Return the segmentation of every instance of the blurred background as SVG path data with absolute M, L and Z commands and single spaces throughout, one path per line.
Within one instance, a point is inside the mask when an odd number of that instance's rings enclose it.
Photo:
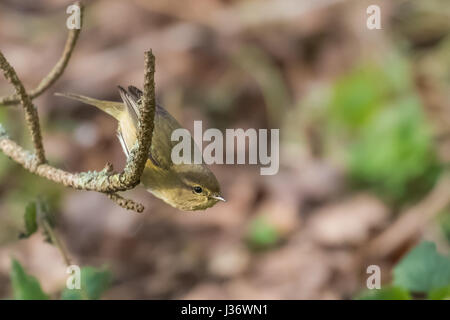
M 168 206 L 138 187 L 125 195 L 145 204 L 143 215 L 121 209 L 100 193 L 71 190 L 30 174 L 0 154 L 0 298 L 11 298 L 10 268 L 14 256 L 52 298 L 57 298 L 67 280 L 66 267 L 58 250 L 39 233 L 19 241 L 26 204 L 42 198 L 56 218 L 56 229 L 76 265 L 102 267 L 110 273 L 110 282 L 102 299 L 353 299 L 366 287 L 367 265 L 380 265 L 383 285 L 392 281 L 391 269 L 420 239 L 432 240 L 443 253 L 450 249 L 450 184 L 445 173 L 450 154 L 450 2 L 446 0 L 410 1 L 302 0 L 135 0 L 86 1 L 85 20 L 82 32 L 65 73 L 48 91 L 35 100 L 43 128 L 44 143 L 50 163 L 69 171 L 101 170 L 109 160 L 119 170 L 126 162 L 115 133 L 116 121 L 92 107 L 52 95 L 56 92 L 73 92 L 97 98 L 120 101 L 116 85 L 143 87 L 143 52 L 151 48 L 156 56 L 157 100 L 184 126 L 192 131 L 194 120 L 203 120 L 203 128 L 280 128 L 280 172 L 275 176 L 260 176 L 257 165 L 212 165 L 227 201 L 203 212 L 182 212 Z M 59 59 L 67 35 L 65 11 L 70 1 L 1 0 L 0 5 L 0 48 L 28 89 L 34 88 Z M 15 140 L 30 148 L 21 107 L 0 107 L 0 121 Z M 381 7 L 381 30 L 368 30 L 366 8 L 373 3 Z M 12 94 L 12 87 L 0 79 L 0 95 Z

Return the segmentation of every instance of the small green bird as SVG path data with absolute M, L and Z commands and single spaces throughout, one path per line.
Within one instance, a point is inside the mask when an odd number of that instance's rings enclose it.
M 186 211 L 203 210 L 213 206 L 219 201 L 225 201 L 220 192 L 220 186 L 215 176 L 205 164 L 174 164 L 171 159 L 171 152 L 173 147 L 177 142 L 171 141 L 171 135 L 174 130 L 183 127 L 163 108 L 157 103 L 154 120 L 154 129 L 150 153 L 141 179 L 143 186 L 152 194 L 174 207 Z M 95 106 L 115 118 L 118 122 L 117 134 L 125 155 L 129 156 L 129 151 L 136 143 L 139 113 L 139 105 L 143 92 L 134 86 L 129 86 L 127 91 L 119 86 L 119 91 L 123 102 L 104 101 L 69 93 L 56 93 L 56 95 L 62 96 Z M 196 148 L 192 137 L 191 145 Z

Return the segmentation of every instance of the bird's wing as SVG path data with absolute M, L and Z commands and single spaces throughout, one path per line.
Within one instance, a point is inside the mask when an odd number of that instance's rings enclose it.
M 179 142 L 177 141 L 171 141 L 171 136 L 173 131 L 179 128 L 182 128 L 180 124 L 161 106 L 157 103 L 155 113 L 155 124 L 149 158 L 155 166 L 166 170 L 170 168 L 173 164 L 171 157 L 172 148 Z M 129 113 L 132 118 L 134 123 L 138 125 L 139 111 L 139 104 L 141 100 L 143 92 L 134 86 L 128 86 L 128 92 L 121 88 L 119 89 L 123 100 L 129 110 Z M 190 144 L 194 144 L 192 140 Z

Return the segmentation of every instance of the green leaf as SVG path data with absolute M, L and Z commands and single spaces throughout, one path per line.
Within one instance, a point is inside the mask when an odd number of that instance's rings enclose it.
M 411 296 L 408 291 L 400 287 L 391 286 L 386 288 L 369 290 L 365 292 L 356 299 L 360 300 L 411 300 Z
M 356 69 L 341 79 L 337 81 L 335 85 L 330 108 L 332 119 L 341 124 L 351 131 L 364 127 L 378 110 L 382 104 L 383 99 L 387 94 L 386 82 L 382 72 L 378 67 L 371 65 L 365 65 Z
M 436 250 L 436 245 L 431 242 L 423 242 L 408 253 L 394 269 L 394 285 L 406 288 L 412 292 L 429 292 L 433 290 L 442 288 L 450 285 L 450 258 L 439 254 Z
M 423 114 L 422 107 L 419 99 L 413 96 L 409 96 L 395 101 L 371 120 L 361 131 L 359 139 L 349 151 L 349 164 L 351 176 L 356 183 L 368 186 L 373 189 L 380 195 L 390 200 L 400 202 L 405 199 L 411 199 L 414 195 L 419 196 L 432 186 L 439 171 L 439 166 L 433 145 L 431 132 Z
M 36 203 L 34 202 L 30 202 L 26 207 L 24 215 L 25 228 L 25 232 L 20 234 L 19 237 L 22 238 L 27 238 L 37 231 L 38 226 L 36 216 L 37 218 L 37 212 Z
M 446 300 L 450 299 L 450 286 L 441 288 L 437 289 L 434 289 L 429 292 L 428 297 L 429 300 Z
M 263 217 L 260 217 L 255 219 L 251 222 L 247 238 L 249 245 L 255 249 L 266 249 L 274 246 L 279 240 L 279 236 L 278 232 L 275 227 L 266 221 Z
M 70 289 L 66 288 L 62 293 L 61 299 L 66 300 L 93 300 L 100 299 L 102 293 L 106 291 L 110 284 L 111 279 L 111 275 L 109 271 L 104 268 L 100 269 L 93 267 L 82 267 L 81 270 L 81 274 L 80 289 Z
M 10 277 L 11 277 L 14 299 L 19 300 L 46 300 L 50 297 L 44 293 L 37 279 L 32 276 L 27 274 L 17 260 L 13 259 L 12 261 Z
M 329 108 L 331 121 L 340 124 L 345 130 L 354 134 L 364 127 L 381 111 L 386 108 L 387 104 L 394 98 L 394 99 L 412 91 L 410 68 L 406 60 L 396 54 L 384 57 L 383 64 L 369 61 L 361 64 L 339 79 L 335 82 Z

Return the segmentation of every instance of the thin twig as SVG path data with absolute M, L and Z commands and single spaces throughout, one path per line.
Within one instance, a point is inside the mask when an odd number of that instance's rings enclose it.
M 66 265 L 69 266 L 71 265 L 71 261 L 68 254 L 66 249 L 63 243 L 59 238 L 59 237 L 56 232 L 45 219 L 42 221 L 42 225 L 45 231 L 48 235 L 53 245 L 55 245 L 58 250 L 60 253 Z
M 116 204 L 125 209 L 130 210 L 137 211 L 135 212 L 141 213 L 144 211 L 144 207 L 142 204 L 134 202 L 133 200 L 123 198 L 123 197 L 116 193 L 107 193 L 108 198 L 116 203 Z
M 58 61 L 48 74 L 41 81 L 37 87 L 29 91 L 29 95 L 31 100 L 37 97 L 47 90 L 52 84 L 56 82 L 63 73 L 69 61 L 79 36 L 83 22 L 84 7 L 81 2 L 74 3 L 80 7 L 80 29 L 71 29 L 69 32 L 62 55 Z M 4 97 L 0 97 L 0 105 L 12 105 L 20 103 L 20 97 L 17 93 L 12 95 Z
M 13 86 L 15 90 L 17 95 L 20 97 L 20 101 L 25 111 L 26 122 L 30 132 L 36 155 L 37 164 L 41 164 L 46 162 L 44 148 L 42 142 L 41 130 L 40 129 L 38 113 L 26 91 L 22 83 L 19 79 L 14 69 L 8 62 L 0 51 L 0 67 L 3 71 L 5 77 Z

